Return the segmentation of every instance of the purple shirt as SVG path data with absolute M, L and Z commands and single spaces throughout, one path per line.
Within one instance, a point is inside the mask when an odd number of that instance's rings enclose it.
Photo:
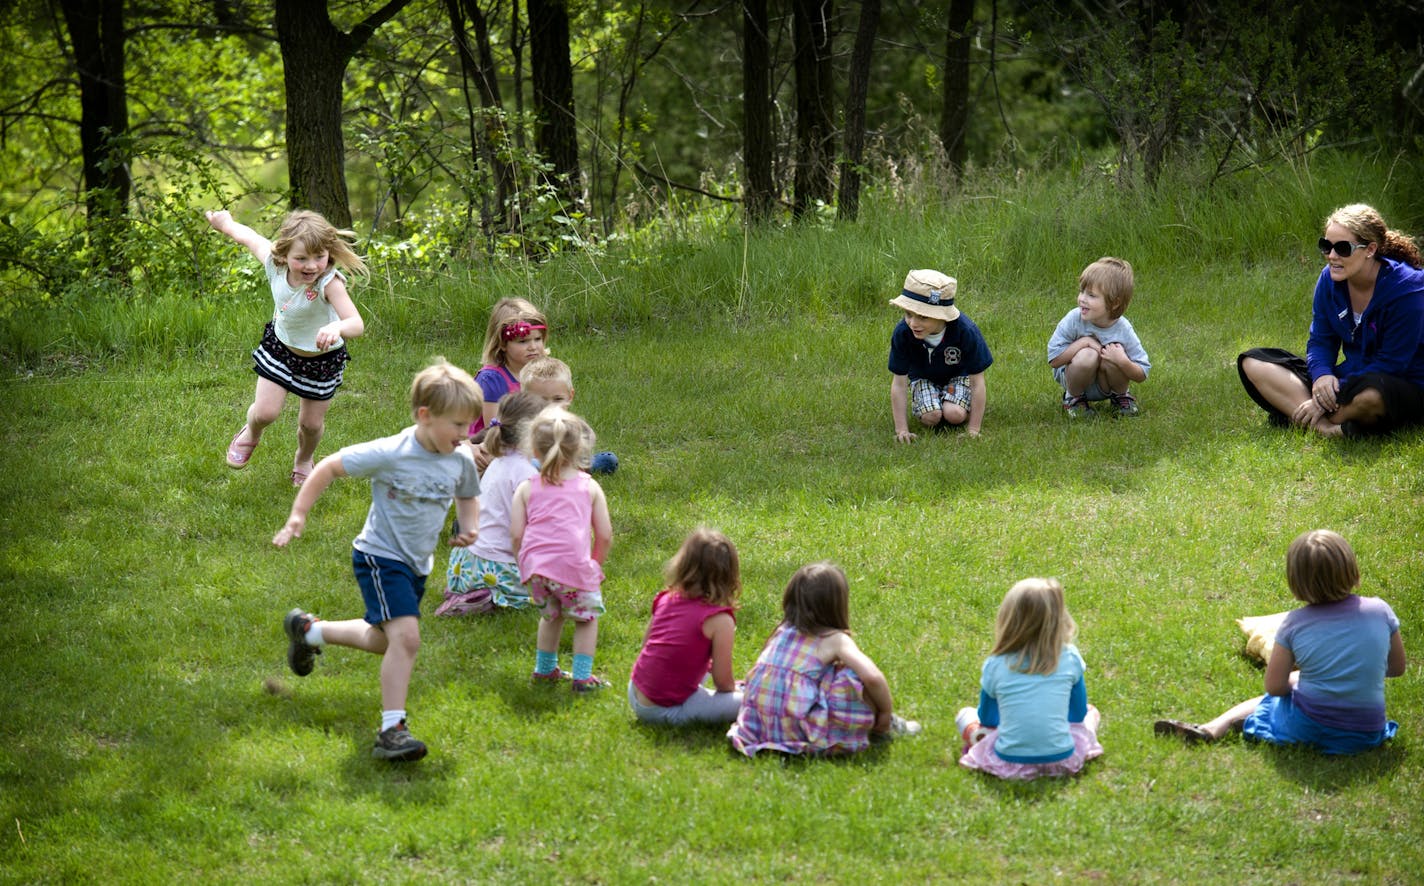
M 1378 598 L 1353 595 L 1337 602 L 1307 605 L 1289 612 L 1276 635 L 1276 644 L 1290 650 L 1300 672 L 1299 681 L 1292 694 L 1294 705 L 1320 725 L 1358 731 L 1376 731 L 1386 728 L 1384 683 L 1391 638 L 1399 629 L 1399 620 L 1388 604 Z

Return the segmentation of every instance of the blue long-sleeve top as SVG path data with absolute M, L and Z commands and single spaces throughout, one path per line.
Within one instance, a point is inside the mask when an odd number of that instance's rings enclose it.
M 1351 310 L 1347 282 L 1337 283 L 1330 278 L 1328 267 L 1322 270 L 1314 292 L 1312 320 L 1306 348 L 1307 362 L 1312 382 L 1324 375 L 1334 374 L 1343 382 L 1352 377 L 1371 372 L 1386 373 L 1424 387 L 1424 272 L 1392 259 L 1380 259 L 1380 268 L 1372 298 L 1357 322 Z

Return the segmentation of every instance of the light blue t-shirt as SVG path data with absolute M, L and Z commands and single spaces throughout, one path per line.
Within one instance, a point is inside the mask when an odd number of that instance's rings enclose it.
M 1295 706 L 1317 723 L 1335 728 L 1374 732 L 1386 726 L 1384 681 L 1392 635 L 1399 630 L 1399 620 L 1389 605 L 1379 598 L 1351 595 L 1345 599 L 1330 603 L 1309 605 L 1290 611 L 1276 634 L 1275 643 L 1291 651 L 1301 676 L 1292 694 Z
M 422 576 L 429 575 L 433 567 L 433 553 L 454 499 L 479 496 L 479 479 L 472 452 L 464 445 L 447 455 L 429 451 L 416 439 L 414 425 L 393 436 L 345 447 L 336 453 L 347 475 L 371 479 L 372 501 L 363 530 L 353 541 L 353 547 L 364 553 L 404 562 Z
M 1085 336 L 1092 336 L 1104 345 L 1115 343 L 1121 344 L 1129 359 L 1143 369 L 1144 377 L 1150 372 L 1151 365 L 1147 354 L 1132 325 L 1124 315 L 1106 327 L 1099 327 L 1083 319 L 1081 311 L 1076 307 L 1061 319 L 1050 338 L 1047 348 L 1047 360 L 1051 362 L 1075 341 Z M 1067 366 L 1053 368 L 1054 378 L 1062 385 Z
M 1084 678 L 1085 666 L 1077 647 L 1067 643 L 1060 654 L 1057 669 L 1052 674 L 1027 674 L 1013 669 L 1018 653 L 994 655 L 986 659 L 982 668 L 979 718 L 982 725 L 999 728 L 993 751 L 1009 762 L 1030 763 L 1054 762 L 1069 758 L 1076 747 L 1068 724 L 1083 721 L 1087 710 L 1087 698 Z

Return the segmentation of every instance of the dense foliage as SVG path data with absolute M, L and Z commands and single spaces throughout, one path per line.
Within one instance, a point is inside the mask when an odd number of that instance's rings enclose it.
M 343 75 L 345 170 L 352 216 L 371 251 L 420 264 L 538 259 L 567 250 L 598 249 L 613 236 L 649 242 L 649 232 L 737 220 L 742 129 L 741 6 L 686 0 L 594 0 L 568 5 L 581 190 L 572 202 L 544 178 L 550 164 L 535 150 L 537 126 L 529 78 L 531 37 L 522 5 L 508 0 L 413 0 L 369 33 Z M 1158 186 L 1169 163 L 1182 163 L 1202 188 L 1262 163 L 1294 162 L 1323 146 L 1351 144 L 1407 153 L 1420 150 L 1423 17 L 1418 0 L 1391 0 L 1341 20 L 1322 3 L 1270 3 L 1258 11 L 1259 27 L 1192 1 L 1060 4 L 1021 0 L 977 3 L 970 26 L 967 165 L 1015 176 L 1086 167 L 1110 172 L 1123 188 Z M 76 43 L 65 12 L 88 1 L 30 2 L 13 5 L 0 36 L 0 186 L 6 198 L 0 225 L 0 317 L 22 307 L 117 297 L 141 298 L 184 278 L 201 298 L 214 269 L 201 246 L 200 209 L 226 205 L 260 228 L 273 226 L 291 201 L 285 111 L 295 98 L 285 81 L 271 6 L 256 0 L 125 2 L 122 35 L 128 127 L 98 160 L 130 169 L 133 189 L 113 218 L 87 216 Z M 963 181 L 947 169 L 940 133 L 946 65 L 946 3 L 886 5 L 880 18 L 868 82 L 864 187 L 893 193 L 915 180 L 950 196 Z M 789 207 L 797 157 L 791 3 L 769 6 L 775 193 Z M 843 125 L 847 65 L 860 5 L 824 3 L 836 126 Z M 331 0 L 324 5 L 336 34 L 353 33 L 386 6 L 369 0 Z M 455 51 L 457 31 L 473 54 L 486 51 L 494 79 L 482 93 Z M 809 217 L 833 217 L 830 205 Z

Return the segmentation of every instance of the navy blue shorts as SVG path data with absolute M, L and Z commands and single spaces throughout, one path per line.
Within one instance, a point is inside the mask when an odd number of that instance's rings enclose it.
M 365 553 L 353 548 L 352 560 L 355 577 L 361 589 L 366 608 L 363 620 L 378 626 L 394 618 L 406 616 L 420 617 L 419 607 L 425 591 L 426 576 L 419 575 L 409 566 L 403 562 Z

